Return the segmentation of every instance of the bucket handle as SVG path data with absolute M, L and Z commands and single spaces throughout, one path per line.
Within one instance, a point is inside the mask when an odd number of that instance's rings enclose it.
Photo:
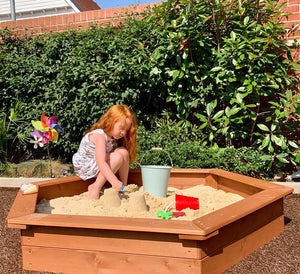
M 140 166 L 143 164 L 141 164 L 144 157 L 148 152 L 153 151 L 162 151 L 167 154 L 170 160 L 171 164 L 172 168 L 173 167 L 173 163 L 171 158 L 168 152 L 164 151 L 162 148 L 158 147 L 152 147 L 152 148 L 144 153 L 139 164 Z

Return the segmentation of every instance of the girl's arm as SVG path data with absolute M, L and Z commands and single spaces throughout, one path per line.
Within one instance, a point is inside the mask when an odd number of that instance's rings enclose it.
M 97 133 L 92 133 L 94 134 L 90 134 L 89 138 L 95 145 L 96 158 L 96 162 L 102 175 L 106 178 L 106 180 L 110 182 L 113 187 L 119 189 L 117 190 L 121 190 L 122 184 L 122 183 L 113 172 L 106 160 L 106 141 L 105 137 L 101 134 Z

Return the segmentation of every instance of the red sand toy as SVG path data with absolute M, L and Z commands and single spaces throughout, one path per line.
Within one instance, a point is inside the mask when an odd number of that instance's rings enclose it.
M 176 194 L 175 196 L 176 206 L 176 210 L 179 211 L 183 210 L 184 209 L 188 208 L 196 210 L 199 209 L 199 200 L 198 198 L 181 195 Z

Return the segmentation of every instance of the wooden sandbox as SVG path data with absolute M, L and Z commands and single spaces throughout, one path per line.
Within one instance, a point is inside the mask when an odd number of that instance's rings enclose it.
M 176 220 L 134 218 L 47 214 L 35 213 L 35 206 L 42 198 L 49 199 L 66 196 L 72 196 L 85 192 L 92 180 L 84 181 L 76 176 L 68 177 L 35 183 L 38 187 L 38 193 L 24 195 L 19 191 L 7 217 L 7 227 L 20 229 L 23 261 L 23 268 L 29 270 L 66 273 L 203 273 L 220 273 L 235 264 L 279 234 L 284 230 L 283 198 L 293 192 L 292 188 L 286 187 L 221 170 L 213 169 L 172 169 L 168 185 L 181 189 L 187 188 L 200 184 L 208 185 L 217 189 L 238 194 L 246 198 L 240 201 L 201 217 L 192 221 Z M 137 170 L 131 170 L 129 176 L 129 183 L 142 185 L 141 172 Z

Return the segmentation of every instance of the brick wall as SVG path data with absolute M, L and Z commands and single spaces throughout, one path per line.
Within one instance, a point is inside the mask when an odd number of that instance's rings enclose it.
M 70 14 L 56 15 L 12 21 L 0 22 L 0 28 L 2 29 L 6 28 L 12 29 L 18 34 L 32 33 L 36 34 L 40 34 L 52 31 L 53 32 L 62 32 L 69 29 L 87 28 L 92 24 L 103 24 L 103 25 L 111 23 L 117 25 L 126 17 L 128 13 L 133 12 L 138 14 L 142 12 L 146 9 L 155 5 L 158 5 L 162 2 L 157 2 L 150 4 L 145 4 L 115 8 L 102 9 Z
M 33 33 L 38 35 L 49 31 L 56 32 L 61 32 L 70 29 L 86 28 L 90 26 L 90 24 L 107 24 L 112 23 L 117 25 L 123 20 L 129 12 L 140 13 L 145 9 L 149 7 L 153 7 L 154 5 L 158 5 L 162 2 L 158 2 L 150 4 L 145 4 L 116 8 L 102 9 L 71 14 L 57 15 L 35 18 L 12 21 L 0 22 L 0 29 L 8 28 L 13 29 L 18 34 Z M 300 0 L 287 0 L 286 11 L 291 13 L 286 20 L 284 17 L 282 20 L 287 31 L 287 39 L 291 45 L 294 38 L 300 42 Z M 300 50 L 299 47 L 294 50 L 294 57 L 296 60 L 300 60 Z M 291 36 L 290 30 L 294 28 L 296 29 L 296 33 Z
M 298 40 L 300 40 L 300 0 L 287 0 L 287 4 L 285 10 L 286 12 L 290 13 L 290 14 L 287 19 L 283 19 L 284 25 L 287 30 L 287 31 L 293 28 L 296 28 L 297 30 L 294 37 Z M 292 37 L 288 37 L 288 39 L 292 39 Z
M 284 22 L 284 26 L 287 32 L 286 37 L 286 38 L 289 42 L 290 45 L 293 45 L 293 40 L 296 39 L 300 45 L 300 0 L 285 0 L 287 1 L 285 11 L 290 14 L 287 18 L 283 18 L 282 21 Z M 300 60 L 300 47 L 298 46 L 299 47 L 293 49 L 294 55 L 295 56 L 293 56 L 295 60 Z M 291 30 L 295 30 L 296 32 L 292 34 L 291 35 Z M 286 2 L 281 0 L 280 2 Z

